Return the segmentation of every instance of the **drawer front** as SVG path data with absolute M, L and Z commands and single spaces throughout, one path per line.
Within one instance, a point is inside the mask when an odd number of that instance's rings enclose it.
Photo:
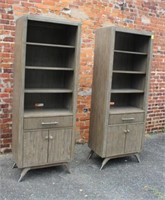
M 36 118 L 25 118 L 24 121 L 24 129 L 30 129 L 47 128 L 64 127 L 71 127 L 73 124 L 73 117 L 71 116 L 61 116 L 59 117 L 52 117 Z
M 140 122 L 144 122 L 144 113 L 130 113 L 128 114 L 110 114 L 109 117 L 109 123 L 110 125 L 115 124 L 120 124 L 133 123 Z

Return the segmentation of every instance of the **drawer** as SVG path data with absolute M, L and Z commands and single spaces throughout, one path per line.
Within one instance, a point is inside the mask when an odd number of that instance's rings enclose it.
M 59 116 L 61 117 L 57 116 L 59 117 L 52 117 L 36 118 L 24 118 L 24 129 L 30 129 L 47 128 L 64 127 L 72 126 L 73 124 L 73 117 L 71 116 Z
M 110 114 L 109 116 L 109 120 L 108 124 L 112 125 L 113 124 L 120 124 L 133 123 L 140 122 L 144 122 L 144 113 L 127 113 L 129 114 L 125 113 L 127 114 Z

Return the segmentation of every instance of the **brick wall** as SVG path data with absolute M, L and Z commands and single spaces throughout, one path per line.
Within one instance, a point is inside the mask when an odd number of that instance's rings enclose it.
M 90 113 L 92 74 L 94 42 L 94 30 L 102 26 L 115 25 L 125 27 L 129 27 L 134 29 L 152 31 L 154 35 L 153 57 L 150 84 L 150 93 L 146 132 L 159 132 L 163 130 L 165 126 L 165 45 L 165 0 L 99 0 L 20 0 L 0 0 L 0 130 L 1 135 L 0 142 L 1 152 L 5 152 L 10 151 L 11 147 L 12 121 L 11 123 L 12 113 L 12 105 L 13 69 L 13 61 L 15 29 L 15 20 L 22 15 L 30 14 L 45 15 L 53 17 L 64 18 L 82 22 L 82 40 L 80 62 L 79 87 L 78 93 L 77 118 L 77 134 L 80 135 L 82 140 L 87 141 Z

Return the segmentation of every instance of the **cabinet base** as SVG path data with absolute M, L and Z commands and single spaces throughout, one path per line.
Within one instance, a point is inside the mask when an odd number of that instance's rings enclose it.
M 100 170 L 102 170 L 105 165 L 106 165 L 108 161 L 114 158 L 117 158 L 127 156 L 132 156 L 132 155 L 136 157 L 137 160 L 140 164 L 141 161 L 138 153 L 133 153 L 135 154 L 128 154 L 120 156 L 113 156 L 104 158 L 101 165 Z M 92 150 L 91 150 L 88 156 L 88 159 L 90 159 L 93 155 L 95 152 Z
M 71 173 L 69 167 L 69 163 L 56 163 L 58 164 L 48 165 L 43 166 L 31 167 L 23 168 L 19 179 L 18 178 L 18 182 L 21 182 L 23 178 L 24 178 L 28 171 L 33 170 L 31 169 L 36 169 L 43 168 L 52 167 L 56 166 L 63 165 L 68 173 Z M 14 165 L 13 164 L 12 168 L 17 168 L 17 166 L 15 162 Z

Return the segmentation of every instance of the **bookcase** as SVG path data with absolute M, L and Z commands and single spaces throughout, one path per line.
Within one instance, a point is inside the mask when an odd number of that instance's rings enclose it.
M 51 18 L 40 16 L 29 15 L 18 18 L 16 25 L 16 31 L 14 77 L 13 108 L 13 138 L 12 149 L 16 167 L 23 169 L 19 180 L 20 182 L 24 176 L 30 169 L 59 165 L 64 165 L 67 167 L 73 156 L 74 146 L 75 140 L 74 136 L 75 124 L 76 100 L 77 86 L 77 78 L 79 66 L 80 36 L 80 32 L 81 24 L 76 22 L 62 21 Z
M 144 138 L 147 105 L 148 89 L 150 70 L 152 42 L 152 36 L 151 32 L 131 30 L 125 28 L 115 27 L 104 27 L 106 28 L 101 28 L 96 31 L 95 45 L 94 66 L 91 111 L 90 126 L 89 141 L 88 145 L 92 149 L 89 155 L 89 159 L 94 152 L 101 157 L 104 158 L 100 169 L 102 169 L 109 160 L 113 158 L 135 155 L 139 162 L 139 153 L 141 152 Z

